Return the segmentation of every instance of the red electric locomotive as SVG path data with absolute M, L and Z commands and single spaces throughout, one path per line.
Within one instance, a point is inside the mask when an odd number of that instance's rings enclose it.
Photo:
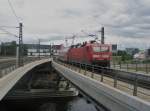
M 82 44 L 80 44 L 74 45 L 69 48 L 64 48 L 64 49 L 60 51 L 59 59 L 63 60 L 64 61 L 71 61 L 85 63 L 92 64 L 96 64 L 104 67 L 108 67 L 110 66 L 110 62 L 112 54 L 112 49 L 111 45 L 107 44 L 101 44 L 94 41 L 92 41 L 88 43 L 86 42 Z

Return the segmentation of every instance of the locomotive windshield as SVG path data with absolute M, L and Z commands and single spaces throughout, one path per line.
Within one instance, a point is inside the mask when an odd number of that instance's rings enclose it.
M 107 46 L 94 46 L 93 49 L 94 52 L 109 52 L 109 47 Z

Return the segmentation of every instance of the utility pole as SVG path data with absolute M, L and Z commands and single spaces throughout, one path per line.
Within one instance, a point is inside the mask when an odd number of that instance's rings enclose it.
M 19 49 L 18 58 L 18 64 L 19 68 L 21 66 L 23 66 L 23 45 L 22 32 L 22 27 L 23 27 L 22 23 L 19 23 L 19 44 L 18 49 L 19 47 L 18 51 Z
M 104 44 L 105 43 L 104 36 L 104 27 L 102 27 L 101 30 L 101 44 Z
M 52 43 L 51 48 L 51 56 L 53 59 L 54 53 L 54 43 Z
M 52 50 L 51 43 L 50 41 L 49 53 L 50 53 L 50 57 L 51 59 L 51 55 L 52 51 L 50 50 Z
M 38 46 L 39 44 L 38 51 L 39 55 L 38 56 L 40 60 L 40 38 L 39 40 L 38 43 L 39 41 Z

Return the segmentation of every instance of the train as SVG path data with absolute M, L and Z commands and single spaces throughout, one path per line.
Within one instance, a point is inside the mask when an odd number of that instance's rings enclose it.
M 73 45 L 69 47 L 65 47 L 61 48 L 61 49 L 59 53 L 58 59 L 65 62 L 76 62 L 89 64 L 98 65 L 104 67 L 110 67 L 110 62 L 112 58 L 112 45 L 110 44 L 102 44 L 95 41 L 91 41 L 89 42 L 85 42 L 82 44 L 78 43 L 80 44 Z

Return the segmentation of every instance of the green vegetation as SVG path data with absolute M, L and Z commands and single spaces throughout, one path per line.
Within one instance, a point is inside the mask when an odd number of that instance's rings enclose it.
M 112 59 L 112 65 L 113 67 L 117 67 L 123 69 L 125 69 L 129 71 L 142 71 L 148 73 L 150 72 L 150 59 L 144 60 L 137 60 L 133 59 L 132 55 L 128 54 L 126 51 L 122 51 L 120 49 L 117 53 L 113 54 Z
M 17 46 L 16 41 L 12 41 L 12 42 L 1 43 L 1 51 L 0 55 L 5 56 L 15 56 L 16 54 L 16 48 Z
M 0 51 L 0 56 L 16 56 L 16 50 L 17 46 L 16 41 L 11 41 L 13 42 L 7 42 L 3 43 L 3 41 L 0 46 L 1 50 Z M 25 55 L 27 55 L 27 46 L 25 45 L 23 45 L 23 50 L 24 48 L 23 53 Z
M 146 59 L 148 60 L 144 60 L 143 63 L 150 63 L 150 59 Z
M 121 56 L 121 60 L 124 61 L 128 61 L 133 59 L 134 58 L 130 55 L 126 53 L 128 52 L 124 51 L 118 50 L 117 55 L 120 56 Z
M 126 53 L 128 52 L 120 50 L 119 50 L 118 51 L 115 55 L 114 53 L 112 58 L 113 62 L 120 64 L 120 62 L 127 63 L 127 62 L 131 62 L 133 59 L 134 58 L 130 55 Z

